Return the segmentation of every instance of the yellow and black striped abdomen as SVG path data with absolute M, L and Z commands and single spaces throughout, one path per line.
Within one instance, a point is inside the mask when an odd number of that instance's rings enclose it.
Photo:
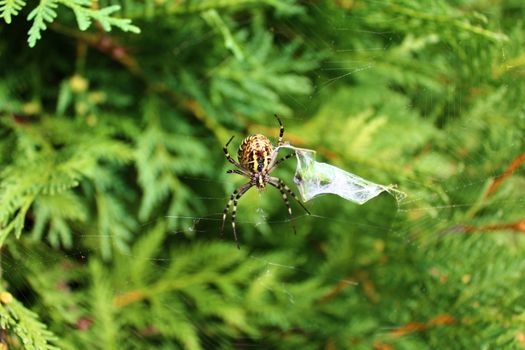
M 268 169 L 268 167 L 273 148 L 269 139 L 263 135 L 257 134 L 246 137 L 242 142 L 239 148 L 238 155 L 239 162 L 242 167 L 253 173 L 259 173 Z

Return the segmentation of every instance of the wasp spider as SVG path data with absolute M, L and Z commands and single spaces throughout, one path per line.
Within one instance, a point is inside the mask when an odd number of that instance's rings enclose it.
M 238 151 L 238 161 L 232 158 L 228 151 L 228 146 L 232 140 L 233 135 L 223 148 L 227 160 L 234 165 L 238 169 L 228 170 L 227 173 L 241 175 L 249 178 L 249 182 L 240 186 L 232 193 L 223 213 L 221 232 L 221 236 L 223 235 L 225 222 L 229 209 L 233 201 L 232 220 L 232 225 L 234 237 L 239 249 L 239 244 L 236 232 L 236 214 L 238 201 L 250 188 L 255 186 L 259 191 L 264 190 L 268 183 L 279 190 L 286 205 L 291 219 L 292 211 L 287 194 L 292 196 L 303 208 L 310 216 L 310 211 L 302 204 L 292 190 L 279 178 L 270 176 L 270 173 L 283 162 L 295 155 L 295 152 L 276 160 L 277 152 L 273 147 L 269 139 L 263 135 L 257 134 L 246 137 L 242 142 Z M 284 126 L 276 114 L 275 116 L 280 124 L 280 132 L 277 147 L 283 145 Z M 295 227 L 292 221 L 292 226 L 295 234 Z

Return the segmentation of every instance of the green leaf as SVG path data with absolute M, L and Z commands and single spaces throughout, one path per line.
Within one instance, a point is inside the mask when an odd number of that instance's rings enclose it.
M 25 350 L 59 350 L 57 346 L 53 345 L 57 340 L 54 334 L 50 332 L 45 324 L 41 323 L 36 314 L 25 307 L 9 293 L 0 288 L 0 328 L 2 331 L 6 330 L 11 335 L 15 335 L 20 338 Z
M 41 37 L 41 32 L 47 29 L 47 23 L 52 23 L 57 16 L 56 9 L 58 7 L 57 0 L 40 0 L 39 5 L 31 11 L 27 18 L 28 22 L 29 21 L 33 20 L 33 23 L 28 33 L 29 34 L 28 41 L 30 47 L 34 47 L 36 43 Z
M 10 25 L 12 18 L 12 16 L 16 16 L 19 12 L 26 4 L 27 3 L 23 0 L 0 0 L 0 17 L 4 18 L 5 22 Z
M 105 31 L 110 31 L 112 27 L 116 27 L 124 31 L 129 31 L 135 33 L 140 33 L 140 29 L 136 26 L 132 25 L 130 19 L 116 18 L 111 16 L 116 12 L 120 10 L 120 5 L 114 5 L 95 10 L 89 7 L 91 3 L 90 1 L 80 0 L 57 0 L 65 6 L 70 8 L 75 14 L 79 28 L 82 30 L 86 30 L 91 24 L 92 20 L 96 20 L 101 24 Z
M 98 21 L 106 31 L 110 31 L 113 26 L 127 32 L 140 33 L 140 29 L 136 26 L 132 25 L 130 19 L 117 18 L 111 16 L 116 12 L 120 10 L 120 5 L 114 5 L 99 9 L 91 9 L 91 1 L 87 0 L 40 0 L 39 5 L 30 12 L 27 19 L 29 21 L 33 20 L 33 23 L 28 33 L 29 35 L 28 41 L 30 47 L 34 47 L 36 43 L 41 37 L 41 32 L 47 29 L 47 24 L 52 23 L 57 16 L 57 8 L 59 4 L 69 8 L 74 12 L 80 30 L 85 30 L 89 28 L 93 20 Z M 16 4 L 11 5 L 7 8 L 7 4 L 1 9 L 4 9 L 3 16 L 10 19 L 10 14 L 12 14 L 13 8 L 21 7 L 21 0 L 15 0 Z M 5 12 L 8 8 L 10 12 Z
M 89 264 L 89 269 L 91 273 L 92 283 L 92 287 L 89 302 L 95 318 L 95 334 L 96 338 L 100 343 L 96 346 L 101 349 L 115 350 L 118 349 L 118 340 L 120 332 L 120 323 L 117 317 L 115 307 L 113 303 L 114 292 L 111 283 L 110 279 L 100 262 L 94 260 Z

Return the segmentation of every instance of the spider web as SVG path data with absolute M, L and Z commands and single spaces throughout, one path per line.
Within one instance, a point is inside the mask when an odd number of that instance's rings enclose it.
M 467 233 L 473 225 L 466 212 L 481 205 L 492 181 L 504 175 L 505 166 L 494 166 L 498 162 L 482 151 L 465 156 L 462 152 L 463 140 L 457 139 L 448 144 L 445 153 L 451 161 L 448 165 L 441 159 L 427 159 L 429 166 L 443 167 L 444 176 L 440 178 L 427 178 L 423 181 L 401 172 L 393 172 L 390 181 L 398 185 L 398 191 L 389 186 L 377 185 L 386 179 L 369 177 L 365 180 L 348 173 L 353 170 L 318 166 L 314 172 L 313 182 L 304 181 L 309 169 L 304 163 L 312 160 L 310 151 L 304 151 L 297 156 L 295 174 L 290 165 L 283 170 L 276 171 L 293 190 L 301 193 L 313 215 L 309 216 L 291 201 L 294 208 L 293 218 L 289 220 L 277 190 L 260 193 L 252 189 L 240 200 L 238 214 L 238 230 L 241 242 L 250 241 L 256 236 L 286 248 L 309 238 L 302 227 L 313 227 L 323 232 L 326 237 L 336 231 L 347 232 L 348 237 L 363 234 L 370 236 L 379 252 L 389 241 L 399 241 L 415 249 L 434 241 L 442 240 L 449 235 Z M 341 54 L 341 60 L 326 62 L 318 70 L 333 73 L 332 77 L 318 83 L 311 99 L 322 98 L 327 87 L 342 83 L 361 74 L 377 71 L 376 61 L 350 61 L 345 58 L 346 48 L 336 47 L 327 39 L 324 43 L 337 54 Z M 264 251 L 241 243 L 241 249 L 249 250 L 248 259 L 264 266 L 267 275 L 275 274 L 282 270 L 293 271 L 297 278 L 307 278 L 324 272 L 313 267 L 297 253 L 296 263 L 284 264 L 277 260 L 263 258 Z M 218 208 L 217 212 L 198 217 L 191 216 L 174 218 L 185 222 L 189 231 L 214 239 L 217 235 L 221 220 L 221 209 L 229 196 L 219 197 L 200 197 L 211 207 Z M 365 303 L 371 302 L 366 298 L 373 298 L 373 292 L 360 293 L 368 288 L 369 281 L 364 278 L 355 278 L 326 276 L 327 282 L 345 291 L 338 297 L 347 298 L 359 294 Z M 238 339 L 234 345 L 227 339 L 208 338 L 206 348 L 234 347 L 241 348 L 264 348 L 264 336 L 259 339 Z M 287 297 L 289 302 L 287 308 L 275 312 L 285 314 L 288 308 L 294 308 L 304 296 L 293 292 L 285 280 L 278 286 L 264 285 L 275 293 Z M 473 114 L 463 120 L 459 127 L 476 133 L 478 128 L 485 128 L 491 121 L 480 119 Z M 342 32 L 346 35 L 364 35 L 387 37 L 390 33 L 369 31 L 365 33 L 352 27 L 350 17 L 347 28 L 333 27 L 334 32 Z M 517 206 L 523 208 L 523 198 L 506 198 L 491 199 L 489 208 Z M 393 140 L 413 137 L 406 130 L 392 129 L 383 129 L 377 136 Z M 297 135 L 297 126 L 307 121 L 301 117 L 283 118 L 286 124 L 286 135 Z M 456 114 L 463 112 L 463 101 L 456 100 L 445 121 L 452 121 Z M 362 47 L 358 51 L 381 56 L 389 47 Z M 472 175 L 465 170 L 472 166 L 477 166 L 481 161 L 491 165 L 485 171 Z M 377 333 L 389 334 L 404 325 L 390 323 L 378 328 Z M 216 183 L 231 191 L 237 184 L 235 179 L 227 178 Z M 427 110 L 432 110 L 432 92 L 423 90 L 420 97 L 427 100 Z M 328 188 L 320 190 L 318 181 L 326 174 L 330 180 Z M 355 188 L 348 193 L 348 184 L 360 186 L 367 194 L 360 198 Z M 308 115 L 314 107 L 297 103 L 296 107 Z M 321 329 L 324 325 L 312 319 L 306 329 Z M 327 244 L 344 246 L 353 239 L 349 238 L 344 242 L 332 242 Z M 343 198 L 334 195 L 316 196 L 319 192 L 340 194 Z M 417 163 L 424 154 L 414 154 L 413 162 Z M 291 223 L 298 228 L 297 236 L 292 235 Z M 231 240 L 233 252 L 234 243 L 230 232 L 226 231 L 226 238 Z M 440 182 L 440 190 L 433 190 L 431 184 Z M 294 23 L 288 22 L 288 30 L 295 32 Z M 397 160 L 392 158 L 385 161 L 395 165 Z M 268 119 L 268 125 L 274 125 L 271 115 Z M 462 164 L 454 169 L 451 163 Z M 290 149 L 297 151 L 297 147 L 285 146 Z M 509 154 L 508 163 L 512 161 L 513 155 Z M 344 197 L 363 206 L 346 201 Z M 513 220 L 509 217 L 502 220 L 508 222 Z M 374 174 L 369 168 L 366 174 Z M 385 191 L 393 195 L 380 194 Z M 294 182 L 300 186 L 290 186 Z M 391 220 L 383 220 L 386 215 Z M 312 35 L 317 35 L 312 28 Z M 349 262 L 353 257 L 348 255 Z
M 239 201 L 237 227 L 242 250 L 248 250 L 248 260 L 263 265 L 268 276 L 285 271 L 292 271 L 296 277 L 305 279 L 323 272 L 314 268 L 298 254 L 296 263 L 284 264 L 279 260 L 264 258 L 264 251 L 246 244 L 256 236 L 287 248 L 309 238 L 303 227 L 324 227 L 325 234 L 347 231 L 349 236 L 366 233 L 381 249 L 382 245 L 391 240 L 400 241 L 416 250 L 432 241 L 444 240 L 447 236 L 470 233 L 471 221 L 465 219 L 464 212 L 479 205 L 480 197 L 468 196 L 470 200 L 464 201 L 457 197 L 458 193 L 486 193 L 487 185 L 505 174 L 504 168 L 489 168 L 486 173 L 480 173 L 473 177 L 467 176 L 461 171 L 454 171 L 442 186 L 443 191 L 432 191 L 427 183 L 415 181 L 413 177 L 405 177 L 399 174 L 393 175 L 399 190 L 352 176 L 352 183 L 360 183 L 371 187 L 365 201 L 356 197 L 355 204 L 336 195 L 312 196 L 307 205 L 313 215 L 308 215 L 291 201 L 294 212 L 292 220 L 287 217 L 286 208 L 276 189 L 260 192 L 252 189 Z M 183 221 L 188 231 L 211 240 L 217 239 L 222 215 L 221 209 L 230 196 L 199 198 L 218 210 L 205 216 L 178 216 L 171 219 Z M 235 347 L 240 348 L 265 348 L 265 338 L 237 338 L 234 344 L 230 339 L 213 337 L 205 340 L 205 348 Z M 351 297 L 366 288 L 367 281 L 349 277 L 327 277 L 328 282 L 344 291 L 339 297 Z M 277 287 L 273 284 L 263 285 L 269 290 L 288 299 L 288 308 L 293 308 L 305 296 L 293 292 L 285 280 Z M 295 192 L 301 192 L 301 188 L 290 184 L 297 182 L 297 174 L 305 170 L 295 161 L 296 165 L 289 165 L 287 169 L 276 171 Z M 513 206 L 524 207 L 522 198 L 501 198 L 491 201 L 490 207 L 504 209 Z M 405 326 L 401 324 L 386 324 L 375 331 L 387 335 Z M 238 185 L 237 179 L 227 178 L 217 182 L 217 186 L 234 187 Z M 464 158 L 460 153 L 461 145 L 458 141 L 457 148 L 448 149 L 448 155 L 454 159 Z M 226 229 L 225 239 L 231 243 L 233 253 L 236 249 L 231 230 Z M 311 330 L 320 330 L 324 325 L 313 320 L 308 324 Z M 480 154 L 467 157 L 465 167 L 469 166 L 469 161 L 478 163 Z M 345 187 L 336 184 L 332 192 L 345 192 Z M 471 128 L 471 120 L 467 118 L 463 124 L 464 128 Z M 191 319 L 197 328 L 203 327 L 197 319 Z M 298 234 L 294 237 L 291 225 L 297 226 Z M 188 178 L 198 182 L 216 180 Z M 385 224 L 384 215 L 390 216 L 389 224 Z M 293 125 L 286 129 L 293 135 Z M 260 281 L 264 284 L 264 276 L 259 276 Z M 288 310 L 282 309 L 279 313 L 285 314 Z M 297 150 L 294 146 L 282 147 Z M 364 303 L 370 302 L 362 295 Z M 294 119 L 290 119 L 288 125 L 293 124 Z M 393 192 L 388 195 L 377 192 Z M 304 153 L 298 157 L 304 160 Z M 339 209 L 333 213 L 333 206 Z M 425 294 L 425 286 L 420 289 Z M 502 220 L 512 221 L 511 217 Z M 483 153 L 482 158 L 489 161 Z M 412 218 L 406 222 L 406 217 Z
M 328 175 L 330 187 L 323 193 L 334 193 L 363 205 L 355 204 L 335 195 L 315 196 L 319 191 L 319 184 L 308 187 L 309 169 L 305 162 L 313 161 L 310 151 L 300 151 L 295 165 L 285 165 L 276 172 L 294 192 L 300 191 L 313 215 L 308 215 L 290 199 L 294 212 L 292 219 L 288 218 L 286 209 L 276 189 L 260 192 L 252 189 L 239 201 L 237 227 L 242 250 L 248 251 L 247 260 L 264 267 L 265 273 L 258 277 L 263 287 L 288 298 L 287 308 L 273 312 L 285 314 L 306 296 L 291 292 L 290 282 L 282 280 L 279 285 L 265 283 L 265 277 L 283 271 L 293 271 L 296 279 L 304 279 L 324 272 L 312 266 L 299 252 L 294 252 L 291 247 L 309 239 L 307 228 L 312 227 L 326 237 L 326 246 L 351 245 L 357 235 L 367 235 L 377 249 L 372 255 L 381 253 L 384 245 L 392 240 L 401 241 L 417 249 L 421 245 L 454 234 L 468 232 L 474 224 L 464 220 L 466 209 L 484 205 L 483 199 L 493 181 L 505 174 L 505 165 L 487 167 L 485 172 L 474 175 L 465 173 L 471 164 L 494 163 L 486 153 L 462 155 L 462 140 L 457 139 L 445 152 L 451 159 L 463 164 L 462 168 L 444 169 L 445 175 L 442 179 L 427 179 L 424 183 L 405 173 L 392 173 L 390 179 L 369 177 L 371 168 L 388 165 L 388 160 L 383 159 L 380 163 L 372 162 L 366 173 L 367 180 L 349 175 L 354 169 L 349 169 L 321 167 L 315 168 L 313 181 Z M 211 183 L 226 189 L 223 196 L 204 195 L 197 198 L 210 210 L 201 216 L 183 215 L 168 218 L 177 221 L 183 229 L 172 233 L 172 239 L 184 241 L 186 235 L 199 237 L 205 240 L 217 240 L 222 219 L 222 209 L 229 198 L 229 194 L 242 180 L 233 176 L 212 178 L 181 177 L 195 188 L 205 188 Z M 318 83 L 311 97 L 312 101 L 324 97 L 323 92 L 330 86 L 344 83 L 358 75 L 379 70 L 375 61 L 349 61 L 344 54 L 348 52 L 348 48 L 334 47 L 327 38 L 324 42 L 342 60 L 325 62 L 318 71 L 334 73 L 332 77 Z M 185 318 L 201 331 L 204 349 L 237 348 L 264 348 L 264 338 L 237 338 L 233 345 L 230 339 L 206 336 L 205 325 L 196 317 L 184 313 Z M 360 293 L 370 283 L 366 279 L 343 276 L 324 276 L 326 282 L 344 291 L 337 297 L 349 297 L 359 294 L 366 303 L 367 293 Z M 245 242 L 253 242 L 256 236 L 273 245 L 279 245 L 298 256 L 294 264 L 284 264 L 278 259 L 273 260 L 266 257 L 264 248 L 250 246 Z M 515 197 L 497 197 L 486 206 L 503 210 L 511 206 L 524 207 L 523 199 Z M 299 116 L 288 118 L 280 116 L 285 120 L 286 136 L 300 134 L 296 131 L 306 119 Z M 481 120 L 472 115 L 461 126 L 475 133 L 478 128 L 487 126 L 490 120 Z M 381 129 L 381 133 L 374 136 L 390 139 L 413 137 L 409 133 L 395 129 Z M 350 17 L 347 28 L 333 26 L 333 31 L 351 35 L 364 35 L 361 30 L 352 28 Z M 360 52 L 381 56 L 389 47 L 360 47 Z M 352 196 L 359 192 L 347 190 L 347 183 L 358 184 L 367 191 L 365 196 Z M 452 119 L 463 107 L 463 102 L 458 100 L 446 118 Z M 238 253 L 230 231 L 225 229 L 225 241 L 231 243 L 232 254 Z M 335 241 L 330 237 L 332 232 L 346 232 L 345 242 Z M 299 104 L 296 107 L 307 115 L 314 110 L 314 106 Z M 378 331 L 387 333 L 403 324 L 386 324 Z M 446 166 L 442 159 L 429 158 L 429 166 Z M 428 110 L 432 108 L 432 93 L 422 90 L 422 99 L 428 96 Z M 321 329 L 323 324 L 313 319 L 309 321 L 310 329 Z M 4 269 L 17 269 L 16 262 L 2 261 Z M 386 37 L 391 33 L 368 31 L 365 35 Z M 377 185 L 388 179 L 398 186 L 398 191 L 386 185 Z M 159 261 L 172 261 L 170 257 L 160 256 L 150 263 L 157 265 Z M 291 33 L 300 32 L 291 22 L 286 22 Z M 434 191 L 431 184 L 440 181 L 442 190 Z M 177 314 L 181 312 L 166 302 L 165 307 Z M 415 153 L 413 163 L 418 162 L 424 155 Z M 214 140 L 214 135 L 204 136 L 203 141 Z M 302 149 L 288 145 L 282 147 L 297 151 Z M 293 235 L 291 224 L 297 226 L 297 235 Z M 274 125 L 273 117 L 268 116 L 268 125 Z M 458 193 L 481 194 L 461 197 Z M 509 164 L 516 155 L 508 154 Z M 143 227 L 144 232 L 155 221 Z M 219 148 L 216 157 L 223 157 Z M 31 256 L 31 250 L 21 253 Z M 41 263 L 52 263 L 51 258 Z M 389 162 L 395 164 L 397 159 L 393 158 Z M 299 182 L 299 188 L 290 185 Z M 406 194 L 406 198 L 399 197 L 400 193 Z M 90 252 L 77 252 L 87 256 Z M 370 152 L 365 152 L 365 157 L 370 157 Z M 380 194 L 385 191 L 394 195 Z M 348 255 L 349 263 L 354 256 Z M 312 36 L 317 34 L 311 29 Z
M 399 186 L 399 190 L 407 194 L 407 198 L 402 201 L 379 193 L 390 188 L 376 185 L 385 179 L 370 178 L 370 182 L 353 179 L 353 183 L 361 183 L 369 188 L 366 205 L 360 206 L 333 195 L 317 197 L 303 186 L 296 187 L 292 185 L 298 172 L 304 177 L 304 168 L 298 163 L 299 170 L 294 175 L 293 162 L 277 172 L 295 192 L 299 190 L 309 200 L 308 206 L 313 215 L 309 216 L 291 200 L 294 212 L 292 220 L 288 218 L 284 204 L 275 189 L 260 193 L 252 188 L 240 201 L 238 209 L 238 232 L 242 250 L 248 251 L 247 259 L 264 267 L 265 273 L 258 277 L 258 283 L 275 294 L 285 297 L 288 301 L 287 309 L 275 310 L 275 318 L 298 305 L 305 296 L 292 292 L 292 284 L 283 279 L 279 284 L 265 282 L 266 278 L 285 272 L 292 271 L 296 279 L 305 279 L 324 272 L 315 268 L 297 252 L 297 259 L 291 264 L 265 257 L 265 250 L 246 244 L 258 238 L 287 249 L 309 238 L 303 228 L 313 227 L 329 237 L 333 232 L 347 232 L 347 241 L 329 241 L 329 246 L 351 244 L 357 235 L 367 234 L 381 252 L 381 246 L 392 240 L 402 241 L 416 249 L 425 242 L 442 239 L 444 235 L 465 231 L 461 218 L 465 208 L 475 206 L 477 198 L 473 197 L 463 202 L 456 194 L 463 192 L 482 192 L 488 182 L 502 174 L 502 167 L 493 167 L 475 176 L 466 176 L 459 170 L 451 171 L 441 194 L 430 190 L 428 184 L 419 182 L 412 177 L 396 173 L 389 179 Z M 217 180 L 217 185 L 228 189 L 225 196 L 213 197 L 207 196 L 199 197 L 208 208 L 218 208 L 204 216 L 181 216 L 169 218 L 178 221 L 187 228 L 186 232 L 210 240 L 217 240 L 221 219 L 221 212 L 231 190 L 243 180 L 233 176 Z M 311 99 L 322 98 L 325 89 L 354 78 L 358 75 L 375 71 L 377 67 L 375 61 L 351 62 L 342 57 L 340 61 L 327 62 L 318 70 L 333 72 L 333 77 L 319 83 Z M 348 298 L 359 294 L 367 304 L 372 296 L 360 292 L 370 283 L 366 279 L 335 275 L 323 277 L 335 288 L 339 286 L 343 291 L 338 297 Z M 264 338 L 237 338 L 233 344 L 227 338 L 204 337 L 203 347 L 208 349 L 225 348 L 264 348 Z M 296 135 L 297 125 L 305 121 L 302 117 L 285 118 L 287 134 Z M 404 138 L 402 130 L 383 130 L 375 137 Z M 446 150 L 451 159 L 460 159 L 461 141 L 457 140 L 455 147 Z M 492 202 L 491 206 L 523 205 L 523 200 L 517 199 L 514 204 L 508 198 Z M 334 27 L 333 31 L 343 31 L 345 35 L 364 35 L 360 31 L 352 29 L 349 18 L 349 28 Z M 206 335 L 205 326 L 197 319 L 186 313 L 185 317 Z M 381 55 L 388 47 L 366 47 L 359 50 Z M 227 223 L 226 227 L 225 240 L 231 243 L 232 254 L 236 253 L 235 244 Z M 480 162 L 476 154 L 461 160 L 467 169 L 470 162 Z M 389 332 L 403 324 L 385 324 L 378 332 Z M 344 193 L 344 186 L 339 181 L 331 187 L 331 192 Z M 312 319 L 306 329 L 317 330 L 324 326 Z M 188 178 L 198 188 L 200 180 L 204 184 L 216 180 Z M 387 37 L 389 33 L 368 31 L 367 35 Z M 347 52 L 347 48 L 333 47 L 334 52 L 342 55 Z M 472 128 L 471 120 L 466 119 L 463 127 Z M 462 101 L 457 101 L 454 107 L 459 111 L 462 107 Z M 311 107 L 302 105 L 305 114 L 309 114 Z M 308 153 L 304 153 L 295 161 L 304 160 Z M 274 125 L 273 118 L 269 116 L 267 125 Z M 298 235 L 293 235 L 292 225 L 297 227 Z M 294 32 L 294 24 L 289 22 L 289 29 Z M 408 217 L 414 218 L 407 221 L 397 219 Z M 450 119 L 457 112 L 450 111 Z M 175 238 L 183 232 L 174 232 Z M 391 220 L 384 220 L 385 214 Z M 327 39 L 326 46 L 332 45 Z M 479 156 L 488 160 L 484 154 Z M 223 157 L 219 149 L 218 156 Z M 374 174 L 368 170 L 365 174 Z M 356 200 L 362 204 L 365 200 Z M 432 100 L 427 103 L 432 107 Z M 166 304 L 166 309 L 173 306 Z M 395 158 L 389 161 L 395 163 Z

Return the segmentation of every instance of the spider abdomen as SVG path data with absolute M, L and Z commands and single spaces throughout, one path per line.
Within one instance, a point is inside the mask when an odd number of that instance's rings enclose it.
M 239 162 L 243 168 L 255 173 L 260 173 L 267 170 L 269 165 L 273 149 L 273 147 L 269 139 L 263 135 L 257 134 L 255 135 L 250 135 L 243 140 L 239 148 L 238 155 Z

